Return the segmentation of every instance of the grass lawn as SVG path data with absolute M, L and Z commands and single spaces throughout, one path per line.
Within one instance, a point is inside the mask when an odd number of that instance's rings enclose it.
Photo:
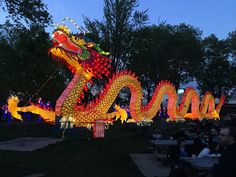
M 146 147 L 150 145 L 148 141 L 149 137 L 149 131 L 139 127 L 126 125 L 122 126 L 118 124 L 112 126 L 106 131 L 104 139 L 92 139 L 92 133 L 84 129 L 80 129 L 74 132 L 65 132 L 66 137 L 65 141 L 31 152 L 24 152 L 4 151 L 0 150 L 0 177 L 22 177 L 34 174 L 42 173 L 46 176 L 54 177 L 96 177 L 143 177 L 142 174 L 133 162 L 129 155 L 131 153 L 143 153 L 146 151 Z M 61 132 L 56 131 L 54 127 L 43 124 L 33 125 L 28 124 L 23 126 L 19 124 L 12 125 L 5 125 L 0 127 L 0 140 L 16 138 L 24 135 L 30 137 L 60 137 Z
M 0 177 L 22 177 L 34 174 L 44 174 L 44 176 L 55 177 L 109 177 L 144 177 L 132 160 L 129 155 L 131 153 L 147 153 L 147 147 L 151 147 L 149 140 L 152 133 L 156 130 L 162 134 L 164 138 L 169 138 L 172 134 L 174 132 L 184 127 L 188 127 L 195 121 L 177 122 L 172 122 L 168 123 L 161 119 L 156 119 L 151 127 L 138 127 L 137 125 L 127 124 L 121 125 L 118 121 L 105 132 L 105 138 L 101 139 L 93 139 L 91 131 L 82 128 L 71 131 L 66 130 L 65 135 L 65 140 L 57 144 L 50 145 L 47 147 L 31 152 L 22 152 L 6 151 L 0 150 Z M 13 122 L 9 125 L 0 122 L 0 141 L 22 137 L 61 137 L 62 131 L 60 131 L 53 126 L 42 123 Z

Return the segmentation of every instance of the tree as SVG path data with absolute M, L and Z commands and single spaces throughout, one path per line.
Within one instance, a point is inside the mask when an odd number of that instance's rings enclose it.
M 202 45 L 204 51 L 204 55 L 203 60 L 199 68 L 198 69 L 198 73 L 196 76 L 196 78 L 198 82 L 199 87 L 202 92 L 209 91 L 213 94 L 219 97 L 224 92 L 227 96 L 227 93 L 232 84 L 231 75 L 230 62 L 228 61 L 229 55 L 229 49 L 226 41 L 224 40 L 219 40 L 215 35 L 211 35 L 203 40 Z
M 235 62 L 236 64 L 236 31 L 234 31 L 230 33 L 229 34 L 226 40 L 229 44 L 231 57 L 233 62 Z
M 155 25 L 143 28 L 137 31 L 136 32 L 132 44 L 133 48 L 130 52 L 129 56 L 130 60 L 129 68 L 134 71 L 138 74 L 142 81 L 143 87 L 148 93 L 148 98 L 150 98 L 153 90 L 156 84 L 157 83 L 162 80 L 168 80 L 172 82 L 178 88 L 180 83 L 187 81 L 194 76 L 195 69 L 197 65 L 201 62 L 202 57 L 200 31 L 188 25 L 182 24 L 174 26 L 168 25 L 163 23 L 158 26 Z
M 149 27 L 145 27 L 136 31 L 132 43 L 133 48 L 130 51 L 129 59 L 130 63 L 128 65 L 129 69 L 135 72 L 139 77 L 141 81 L 143 87 L 147 92 L 147 98 L 150 99 L 152 94 L 153 89 L 154 89 L 157 82 L 163 79 L 161 72 L 166 71 L 168 67 L 165 58 L 169 53 L 167 52 L 169 48 L 168 44 L 170 39 L 169 26 L 162 26 L 158 27 L 154 25 Z
M 17 23 L 22 23 L 22 19 L 27 25 L 32 24 L 42 26 L 44 27 L 51 23 L 51 17 L 48 12 L 47 10 L 47 6 L 41 1 L 43 0 L 0 0 L 0 5 L 1 9 L 7 12 L 8 12 L 10 19 Z
M 229 34 L 226 40 L 227 44 L 228 42 L 230 53 L 230 58 L 229 56 L 231 67 L 231 74 L 232 86 L 234 86 L 235 88 L 236 84 L 236 31 L 234 31 L 230 33 Z
M 147 11 L 134 11 L 138 6 L 138 0 L 104 0 L 103 21 L 99 22 L 98 20 L 91 21 L 89 18 L 85 18 L 85 24 L 87 28 L 93 35 L 89 35 L 93 40 L 101 44 L 102 48 L 103 48 L 111 53 L 110 58 L 112 59 L 112 63 L 115 70 L 121 70 L 126 68 L 127 56 L 129 54 L 129 50 L 132 48 L 131 44 L 132 38 L 133 40 L 132 32 L 139 28 L 143 26 L 147 23 L 148 19 Z
M 43 27 L 37 26 L 30 26 L 30 30 L 22 25 L 13 25 L 8 22 L 0 26 L 0 75 L 0 91 L 0 99 L 5 100 L 11 94 L 15 94 L 23 98 L 25 103 L 31 96 L 41 97 L 48 100 L 55 101 L 64 88 L 65 86 L 65 79 L 61 73 L 60 66 L 58 72 L 58 66 L 56 66 L 54 62 L 50 61 L 50 60 L 47 54 L 48 50 L 50 47 L 50 41 L 49 34 L 44 31 Z M 47 85 L 43 85 L 47 79 L 49 81 Z M 55 75 L 51 76 L 54 71 L 57 71 Z
M 24 104 L 31 96 L 40 97 L 53 101 L 55 101 L 64 88 L 66 78 L 68 75 L 65 70 L 57 66 L 51 61 L 47 55 L 50 44 L 49 34 L 45 32 L 45 27 L 51 23 L 51 17 L 47 10 L 47 6 L 40 0 L 0 0 L 0 11 L 4 11 L 8 13 L 7 20 L 4 24 L 0 25 L 0 83 L 0 96 L 1 102 L 7 98 L 11 94 L 15 94 L 22 98 Z M 55 71 L 53 76 L 53 71 Z
M 169 68 L 170 66 L 169 72 L 171 73 L 170 78 L 177 88 L 178 88 L 181 83 L 189 82 L 189 81 L 193 79 L 193 78 L 197 72 L 196 67 L 199 66 L 202 60 L 202 54 L 203 54 L 201 46 L 201 38 L 202 32 L 197 28 L 194 27 L 183 23 L 178 25 L 173 26 L 173 38 L 171 41 L 171 48 L 172 54 L 171 58 L 169 58 L 170 63 L 169 64 Z

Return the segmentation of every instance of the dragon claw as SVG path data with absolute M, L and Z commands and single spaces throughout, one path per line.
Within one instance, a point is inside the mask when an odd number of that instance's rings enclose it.
M 19 119 L 17 120 L 23 121 L 20 114 L 18 114 L 18 106 L 17 106 L 19 102 L 19 101 L 18 97 L 12 96 L 8 99 L 8 110 L 14 118 Z
M 122 123 L 127 120 L 128 116 L 126 111 L 119 106 L 117 105 L 115 105 L 115 108 L 117 112 L 115 112 L 115 118 L 116 120 L 120 119 L 121 120 L 121 124 Z

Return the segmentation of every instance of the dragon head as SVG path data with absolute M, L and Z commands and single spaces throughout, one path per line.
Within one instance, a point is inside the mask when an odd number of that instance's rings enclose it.
M 53 47 L 49 51 L 53 58 L 55 58 L 65 62 L 67 66 L 72 72 L 74 74 L 83 74 L 88 80 L 93 77 L 101 78 L 103 75 L 107 77 L 110 73 L 111 67 L 111 60 L 103 55 L 109 55 L 109 53 L 105 52 L 100 49 L 99 45 L 92 42 L 86 42 L 84 39 L 84 35 L 79 34 L 75 35 L 71 34 L 69 29 L 65 26 L 58 26 L 56 30 L 52 33 L 52 41 Z

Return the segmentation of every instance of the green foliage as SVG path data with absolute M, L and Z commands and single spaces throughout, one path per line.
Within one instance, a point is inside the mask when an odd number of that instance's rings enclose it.
M 213 35 L 202 40 L 200 30 L 187 24 L 169 25 L 163 22 L 158 25 L 147 26 L 148 19 L 147 10 L 137 12 L 138 0 L 104 0 L 103 21 L 85 19 L 86 28 L 91 32 L 88 36 L 93 41 L 101 44 L 102 49 L 111 53 L 110 57 L 115 71 L 123 70 L 128 68 L 136 73 L 141 80 L 143 88 L 148 92 L 148 99 L 149 99 L 156 84 L 162 80 L 170 80 L 178 88 L 180 84 L 185 83 L 194 78 L 198 80 L 199 88 L 204 93 L 207 89 L 218 96 L 222 93 L 227 93 L 230 88 L 236 85 L 236 31 L 231 32 L 226 40 L 219 40 Z M 6 99 L 12 93 L 20 95 L 26 100 L 33 95 L 55 101 L 64 88 L 71 75 L 68 71 L 54 64 L 47 56 L 47 52 L 50 47 L 50 39 L 48 33 L 45 32 L 44 27 L 51 23 L 51 17 L 47 11 L 46 5 L 40 0 L 0 0 L 0 7 L 9 14 L 8 18 L 11 22 L 8 21 L 0 26 L 0 99 Z M 98 81 L 94 80 L 95 84 L 99 87 L 107 81 Z M 92 93 L 87 93 L 88 99 L 93 99 Z
M 17 25 L 13 25 L 8 22 L 0 26 L 0 54 L 0 79 L 1 83 L 0 88 L 0 99 L 5 100 L 11 94 L 15 94 L 19 96 L 26 102 L 31 96 L 40 97 L 47 100 L 55 101 L 64 88 L 65 86 L 65 78 L 61 75 L 59 75 L 60 67 L 56 66 L 49 58 L 47 54 L 48 50 L 50 47 L 50 41 L 49 34 L 45 32 L 43 28 L 39 26 L 30 26 L 30 29 L 25 28 L 27 27 Z M 54 75 L 51 74 L 57 71 Z M 46 80 L 49 83 L 45 84 Z
M 138 0 L 104 0 L 104 11 L 103 9 L 104 14 L 103 21 L 99 22 L 98 20 L 91 21 L 89 18 L 85 18 L 85 22 L 87 29 L 94 35 L 89 35 L 95 42 L 100 43 L 102 47 L 105 51 L 109 51 L 111 54 L 110 58 L 112 59 L 112 63 L 115 70 L 121 70 L 126 68 L 127 56 L 131 47 L 131 42 L 133 38 L 132 33 L 134 30 L 139 28 L 146 24 L 148 18 L 147 11 L 134 11 L 138 6 Z
M 236 31 L 232 31 L 234 32 L 229 33 L 229 35 L 227 39 L 226 40 L 227 44 L 228 42 L 230 52 L 230 56 L 229 59 L 231 63 L 231 74 L 232 86 L 236 86 Z
M 49 34 L 45 32 L 44 28 L 51 23 L 51 17 L 48 12 L 45 4 L 40 0 L 0 0 L 0 11 L 4 11 L 8 14 L 6 23 L 0 25 L 0 83 L 1 81 L 0 90 L 1 90 L 0 95 L 1 103 L 11 94 L 15 94 L 17 95 L 26 102 L 32 96 L 45 98 L 55 102 L 55 97 L 61 92 L 60 87 L 65 87 L 64 83 L 65 81 L 64 76 L 61 76 L 65 73 L 61 71 L 59 73 L 64 73 L 60 76 L 52 75 L 55 70 L 61 70 L 50 61 L 47 55 L 47 52 L 50 47 L 50 41 Z M 56 84 L 60 85 L 58 90 L 55 86 Z
M 162 80 L 168 80 L 172 82 L 178 88 L 181 83 L 186 82 L 194 76 L 195 72 L 195 67 L 200 63 L 202 58 L 201 45 L 201 41 L 200 39 L 201 33 L 198 29 L 193 27 L 189 25 L 182 24 L 174 26 L 162 24 L 158 26 L 155 25 L 147 27 L 141 29 L 136 31 L 132 43 L 133 47 L 129 54 L 130 59 L 129 68 L 137 73 L 141 79 L 144 87 L 149 93 L 148 98 L 150 98 L 150 92 L 152 92 L 157 82 L 159 82 Z
M 220 96 L 223 93 L 227 94 L 228 91 L 232 85 L 231 75 L 232 73 L 231 66 L 229 60 L 229 50 L 227 42 L 224 40 L 219 40 L 215 35 L 211 35 L 203 40 L 202 45 L 204 51 L 204 55 L 203 60 L 199 67 L 198 68 L 198 74 L 196 74 L 196 77 L 201 91 L 209 91 L 216 95 L 216 96 Z
M 46 26 L 51 23 L 51 17 L 48 12 L 47 10 L 47 6 L 41 1 L 43 0 L 0 0 L 0 7 L 2 7 L 2 10 L 8 12 L 10 19 L 17 23 L 22 23 L 22 21 L 23 19 L 25 23 L 29 25 L 32 24 L 45 27 Z
M 234 63 L 236 63 L 236 30 L 230 33 L 229 34 L 229 35 L 226 41 L 228 42 L 230 49 L 230 53 Z
M 235 85 L 236 77 L 235 50 L 236 52 L 236 37 L 235 32 L 230 33 L 229 37 L 226 41 L 221 41 L 218 47 L 211 46 L 213 52 L 207 51 L 206 40 L 202 41 L 202 32 L 198 28 L 185 24 L 174 25 L 174 26 L 166 24 L 163 22 L 157 26 L 146 26 L 148 19 L 147 11 L 135 12 L 135 9 L 138 5 L 138 1 L 134 0 L 127 1 L 113 0 L 105 0 L 104 11 L 104 18 L 101 22 L 97 20 L 92 21 L 85 17 L 85 22 L 86 26 L 91 33 L 89 37 L 101 45 L 103 49 L 110 52 L 115 71 L 128 68 L 136 73 L 141 80 L 143 88 L 148 92 L 147 98 L 150 99 L 153 90 L 156 84 L 162 80 L 169 80 L 178 88 L 181 84 L 186 83 L 196 78 L 199 83 L 199 89 L 203 92 L 208 90 L 219 96 L 222 92 L 226 93 L 231 86 Z

